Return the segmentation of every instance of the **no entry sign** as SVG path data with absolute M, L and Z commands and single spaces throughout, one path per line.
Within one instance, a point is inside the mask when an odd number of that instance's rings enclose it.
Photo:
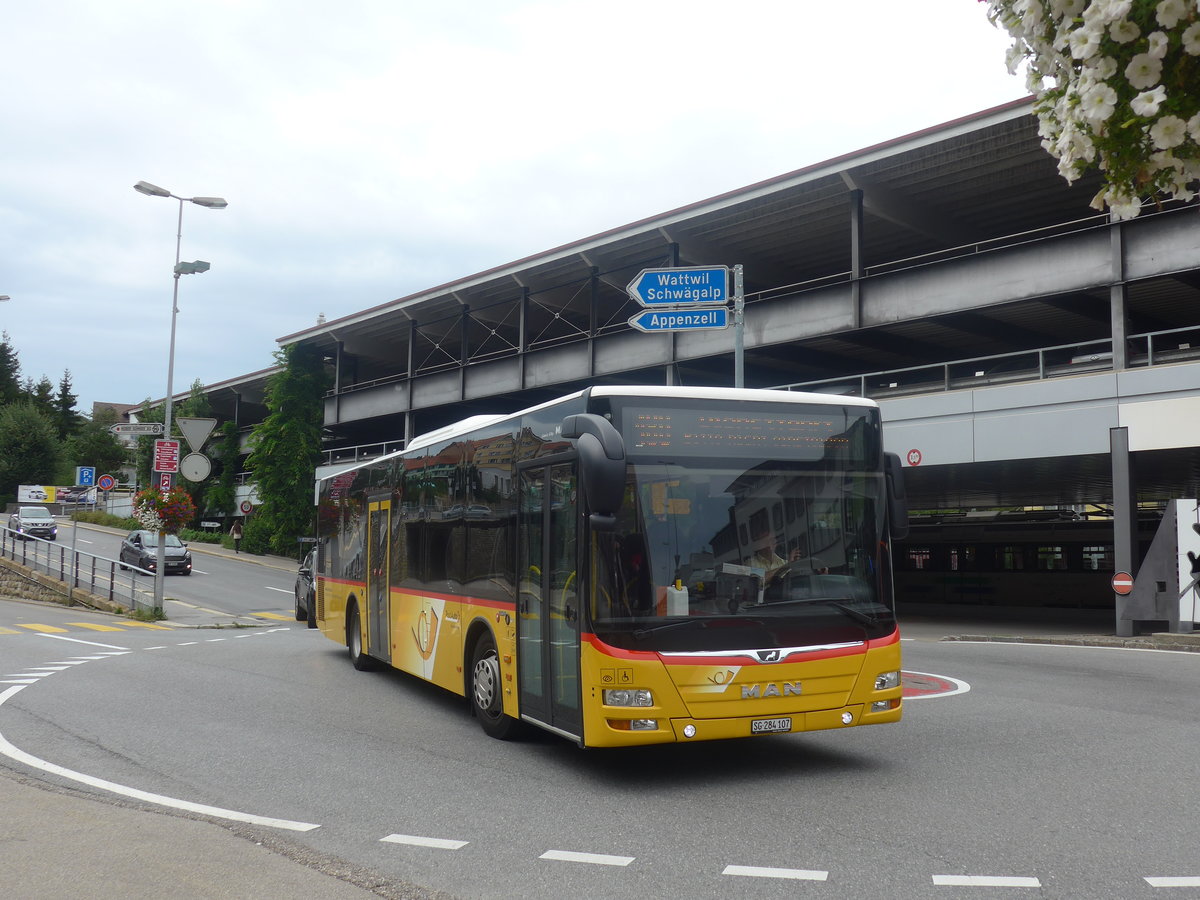
M 1129 573 L 1123 572 L 1116 572 L 1111 581 L 1111 585 L 1114 592 L 1120 595 L 1128 595 L 1132 590 L 1134 583 L 1134 579 Z

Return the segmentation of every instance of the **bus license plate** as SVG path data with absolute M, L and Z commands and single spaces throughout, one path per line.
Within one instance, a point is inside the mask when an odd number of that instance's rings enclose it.
M 792 721 L 790 717 L 784 718 L 760 719 L 751 721 L 751 734 L 759 734 L 789 732 L 792 726 Z

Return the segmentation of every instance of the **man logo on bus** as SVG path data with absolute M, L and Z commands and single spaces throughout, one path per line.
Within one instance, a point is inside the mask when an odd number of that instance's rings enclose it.
M 801 682 L 784 682 L 779 684 L 774 683 L 743 685 L 741 689 L 741 699 L 761 699 L 801 694 Z
M 434 609 L 424 609 L 419 617 L 416 628 L 412 631 L 418 651 L 424 661 L 428 661 L 433 654 L 436 643 L 438 624 L 438 617 Z

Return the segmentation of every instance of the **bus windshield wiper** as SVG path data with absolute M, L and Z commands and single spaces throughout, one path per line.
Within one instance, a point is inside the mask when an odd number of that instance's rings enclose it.
M 878 624 L 879 620 L 876 616 L 867 613 L 848 604 L 851 598 L 821 597 L 806 597 L 802 598 L 793 598 L 760 603 L 746 603 L 739 606 L 739 610 L 753 609 L 774 606 L 805 604 L 818 604 L 832 607 L 862 623 L 870 625 Z
M 690 617 L 654 625 L 638 629 L 632 632 L 633 637 L 641 639 L 651 634 L 666 630 L 687 626 L 695 626 L 704 627 L 705 618 L 701 617 Z

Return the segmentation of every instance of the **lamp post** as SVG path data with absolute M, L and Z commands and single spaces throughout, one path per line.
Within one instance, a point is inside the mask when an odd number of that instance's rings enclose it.
M 185 201 L 210 209 L 224 209 L 229 204 L 221 197 L 193 197 L 189 198 L 178 196 L 165 189 L 144 181 L 140 181 L 133 186 L 136 191 L 148 196 L 172 198 L 179 201 L 173 294 L 166 393 L 164 415 L 164 439 L 171 440 L 173 401 L 173 378 L 179 281 L 181 274 L 197 274 L 208 270 L 209 262 L 180 263 L 183 207 Z M 156 562 L 154 599 L 155 609 L 161 611 L 163 607 L 165 582 L 165 532 L 160 531 L 158 536 Z M 174 474 L 168 474 L 165 479 L 168 487 L 174 485 Z M 163 483 L 160 479 L 160 490 Z

